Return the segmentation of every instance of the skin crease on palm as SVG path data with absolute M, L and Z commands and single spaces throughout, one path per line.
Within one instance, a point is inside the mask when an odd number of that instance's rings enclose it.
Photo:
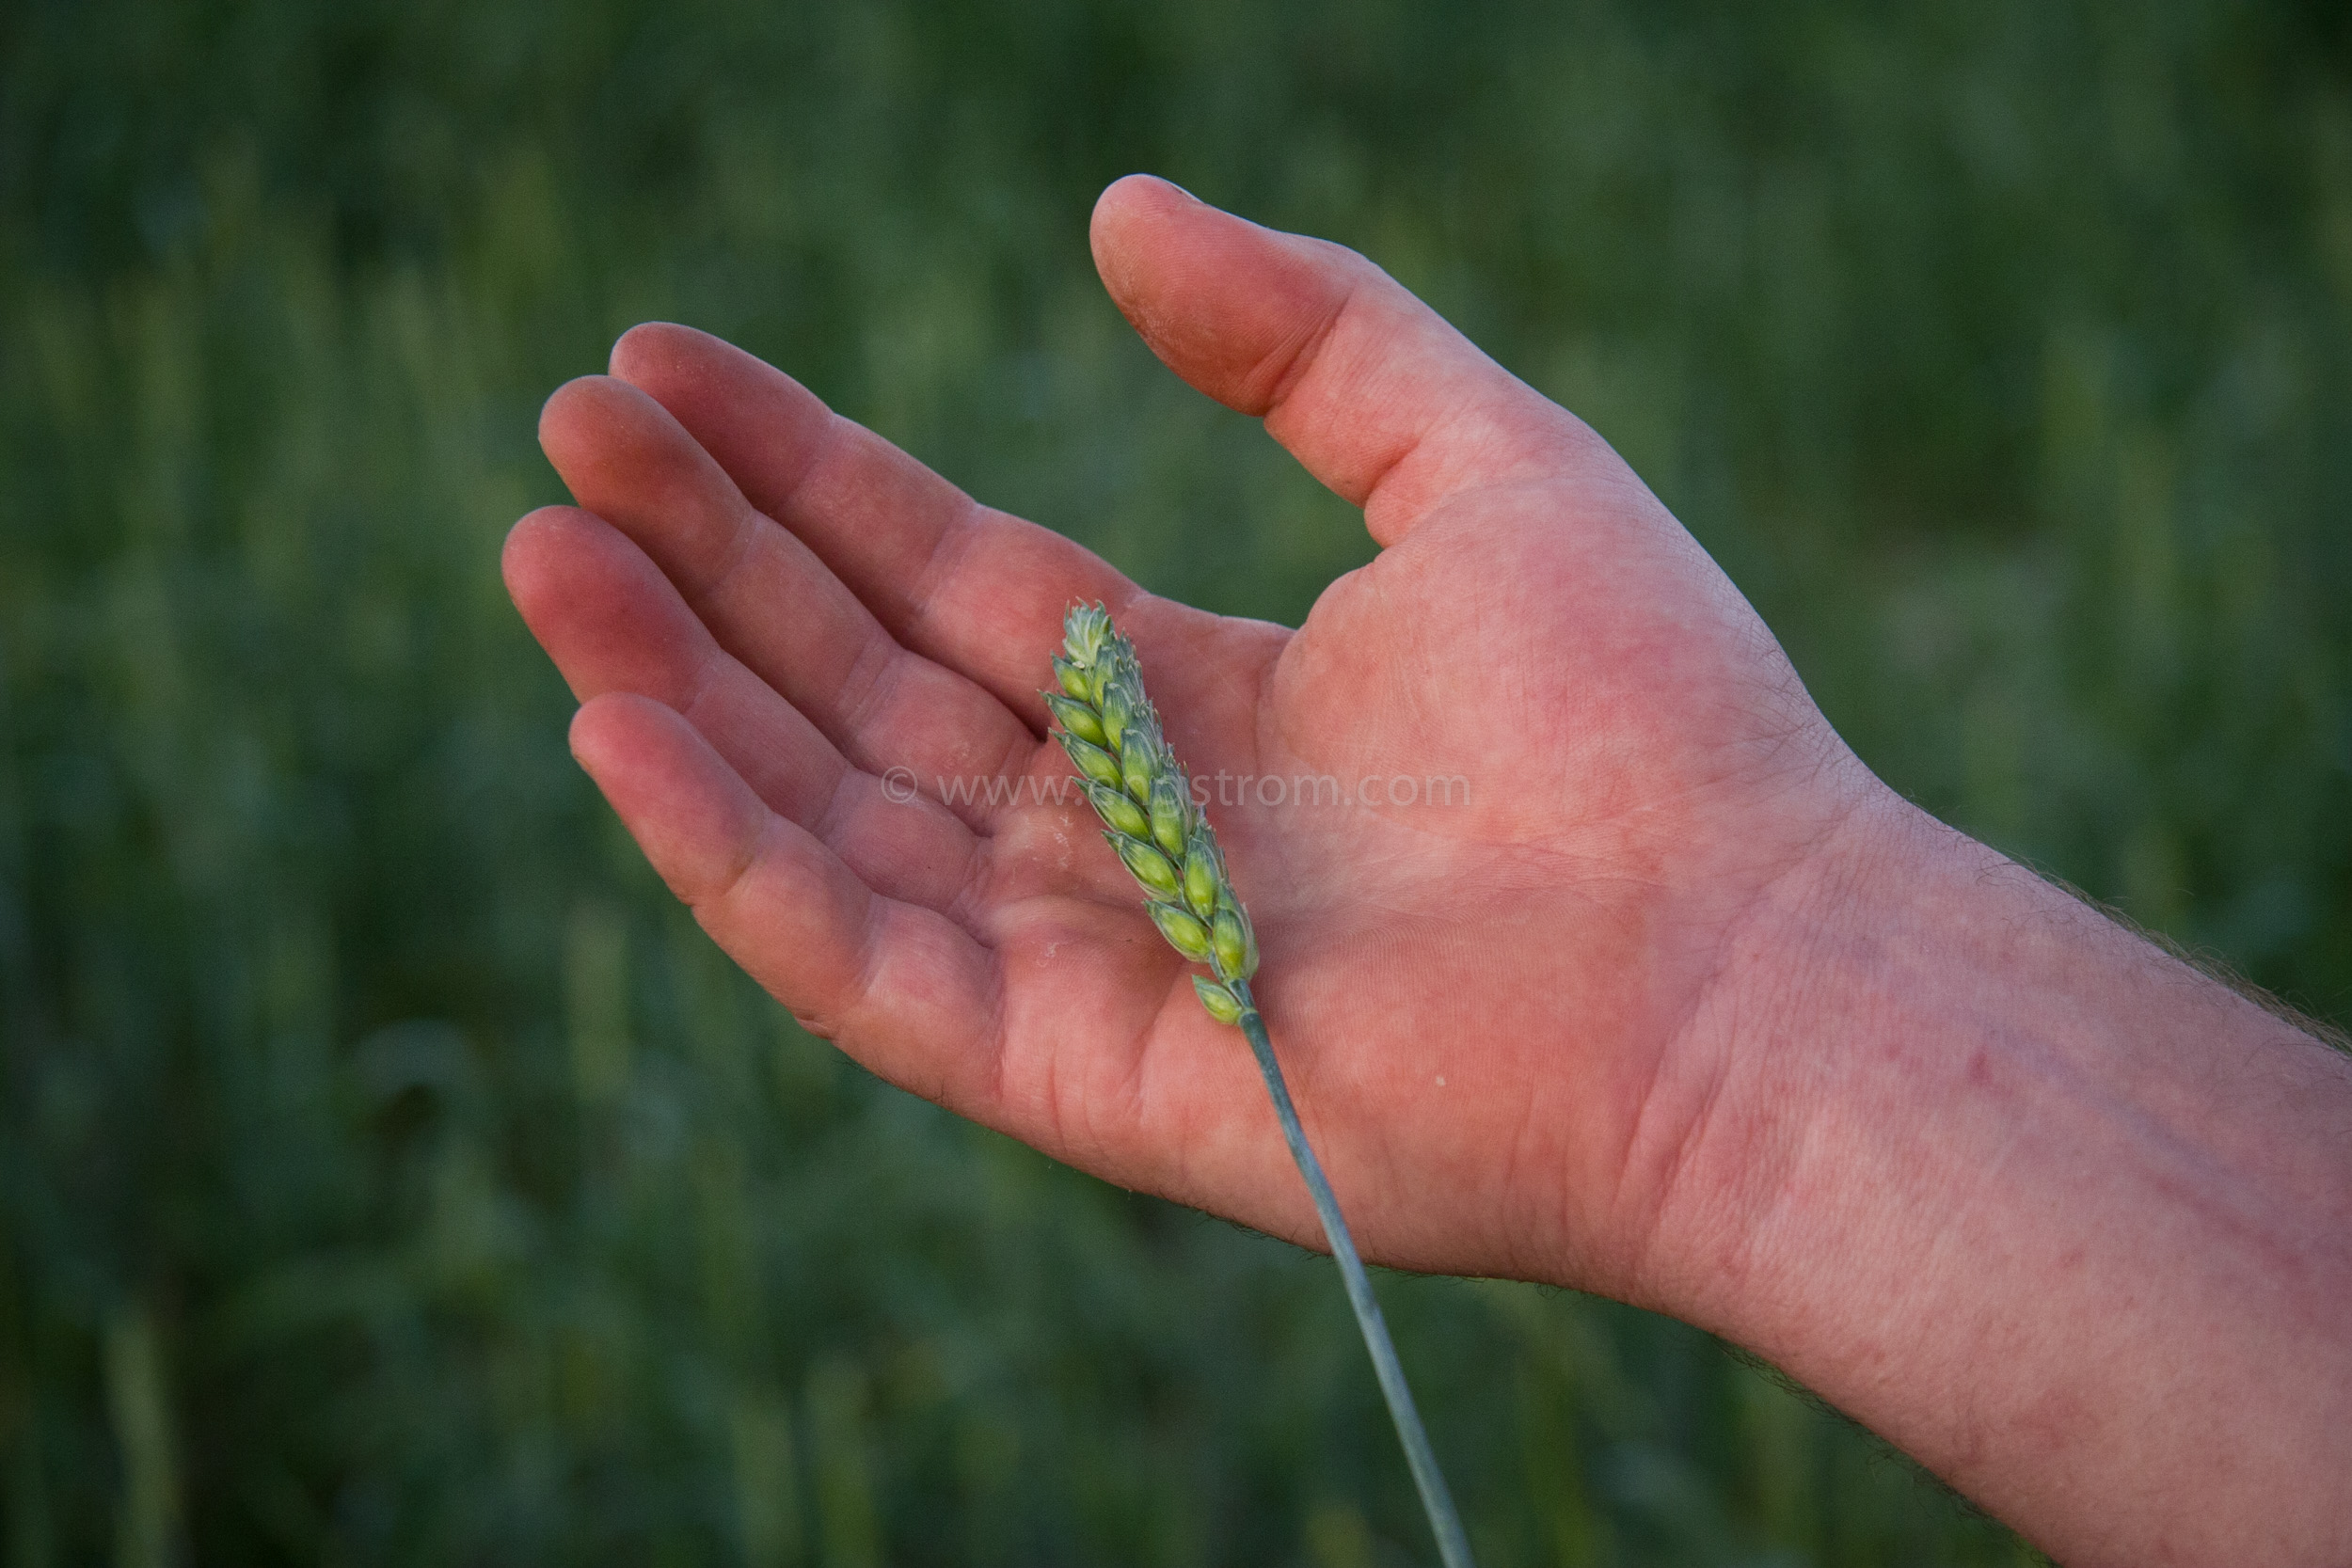
M 986 508 L 755 358 L 687 327 L 640 326 L 546 407 L 542 443 L 578 501 L 523 518 L 504 556 L 514 598 L 581 701 L 572 746 L 660 872 L 723 947 L 797 1016 L 882 1077 L 1097 1175 L 1315 1245 L 1317 1227 L 1241 1036 L 1210 1021 L 1084 803 L 946 804 L 938 778 L 1069 779 L 1039 694 L 1070 603 L 1101 599 L 1133 639 L 1175 750 L 1197 778 L 1467 779 L 1468 803 L 1262 805 L 1247 786 L 1208 806 L 1264 953 L 1256 990 L 1306 1122 L 1366 1256 L 1397 1266 L 1568 1284 L 1670 1311 L 1758 1348 L 2072 1561 L 2230 1560 L 2245 1532 L 2183 1509 L 2190 1481 L 2226 1464 L 2277 1479 L 2237 1483 L 2234 1507 L 2284 1543 L 2337 1542 L 2352 1560 L 2352 1521 L 2280 1501 L 2352 1425 L 2351 1378 L 2263 1382 L 2281 1355 L 2352 1366 L 2324 1302 L 2352 1292 L 2352 1196 L 2329 1117 L 2352 1112 L 2343 1062 L 1899 801 L 1845 748 L 1742 596 L 1601 438 L 1497 366 L 1366 261 L 1323 242 L 1264 230 L 1140 175 L 1104 193 L 1091 239 L 1111 298 L 1177 374 L 1250 415 L 1363 516 L 1382 553 L 1328 587 L 1296 632 L 1156 599 L 1062 536 Z M 2158 1386 L 2137 1370 L 2154 1342 L 2202 1348 Z M 2205 1053 L 2220 1042 L 2262 1070 L 2220 1079 Z M 930 793 L 898 804 L 882 782 L 896 768 Z M 2177 1416 L 2195 1439 L 2147 1446 Z

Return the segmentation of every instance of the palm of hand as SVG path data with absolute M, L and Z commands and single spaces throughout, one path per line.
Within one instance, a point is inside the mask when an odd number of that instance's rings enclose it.
M 550 403 L 545 439 L 587 513 L 552 508 L 518 525 L 507 561 L 517 601 L 584 701 L 574 745 L 660 868 L 732 955 L 790 1006 L 884 1076 L 1092 1171 L 1304 1241 L 1316 1230 L 1240 1038 L 1206 1018 L 1075 792 L 1034 694 L 1072 598 L 1104 598 L 1134 639 L 1175 749 L 1200 780 L 1267 957 L 1258 991 L 1315 1140 L 1369 1254 L 1408 1265 L 1629 1287 L 1655 1188 L 1724 1066 L 1692 1026 L 1743 912 L 1836 819 L 1848 761 L 1753 612 L 1612 452 L 1343 252 L 1270 236 L 1140 181 L 1113 188 L 1096 234 L 1107 281 L 1152 345 L 1196 385 L 1253 412 L 1366 514 L 1386 552 L 1330 587 L 1297 634 L 1152 600 L 1066 541 L 976 507 L 762 365 L 683 328 L 639 329 L 615 351 L 616 381 L 576 382 Z M 1020 779 L 1013 804 L 941 800 L 948 780 Z

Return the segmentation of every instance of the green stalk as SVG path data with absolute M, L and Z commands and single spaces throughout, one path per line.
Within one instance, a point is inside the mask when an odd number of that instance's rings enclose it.
M 1247 979 L 1230 983 L 1243 1006 L 1239 1022 L 1259 1064 L 1291 1152 L 1308 1186 L 1344 1285 L 1437 1543 L 1444 1568 L 1475 1568 L 1467 1539 L 1419 1415 L 1366 1273 L 1328 1182 L 1308 1141 Z

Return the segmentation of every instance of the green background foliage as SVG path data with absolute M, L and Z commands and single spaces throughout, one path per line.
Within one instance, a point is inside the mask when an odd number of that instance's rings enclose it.
M 1292 622 L 1369 544 L 1255 427 L 1177 385 L 1128 334 L 1090 275 L 1084 222 L 1104 182 L 1149 167 L 1254 217 L 1359 246 L 1619 447 L 1758 603 L 1830 715 L 1881 774 L 1936 812 L 2339 1020 L 2352 1000 L 2352 34 L 2333 8 L 2222 4 L 852 4 L 19 0 L 0 13 L 0 1542 L 10 1565 L 76 1562 L 1407 1563 L 1426 1555 L 1404 1471 L 1327 1262 L 1083 1178 L 882 1087 L 796 1031 L 672 908 L 564 753 L 567 697 L 505 603 L 494 564 L 504 526 L 561 491 L 532 442 L 537 402 L 640 318 L 691 320 L 756 350 L 975 492 L 1085 540 L 1159 592 Z M 1388 1275 L 1381 1289 L 1486 1564 L 1998 1562 L 2026 1555 L 1862 1433 L 1681 1325 L 1558 1291 Z

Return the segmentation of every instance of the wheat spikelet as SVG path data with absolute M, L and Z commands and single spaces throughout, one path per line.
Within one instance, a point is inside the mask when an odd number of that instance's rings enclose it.
M 1195 800 L 1191 779 L 1166 741 L 1159 715 L 1145 694 L 1134 647 L 1099 605 L 1073 607 L 1066 619 L 1064 653 L 1052 659 L 1058 690 L 1041 693 L 1058 726 L 1056 736 L 1083 777 L 1082 788 L 1104 828 L 1104 836 L 1145 894 L 1148 912 L 1168 943 L 1189 960 L 1210 964 L 1215 977 L 1193 976 L 1203 1007 L 1221 1023 L 1237 1024 L 1247 1007 L 1245 983 L 1258 969 L 1258 948 L 1248 916 L 1234 892 L 1213 830 Z

